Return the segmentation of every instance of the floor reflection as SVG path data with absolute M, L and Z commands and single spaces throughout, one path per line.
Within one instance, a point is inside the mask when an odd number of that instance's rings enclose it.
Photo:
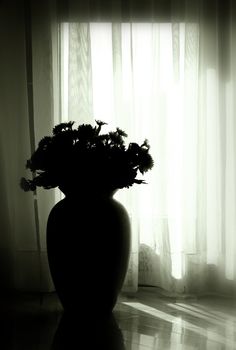
M 201 304 L 205 301 L 200 301 L 196 304 L 186 300 L 185 302 L 171 302 L 167 300 L 157 299 L 152 299 L 148 296 L 145 298 L 140 299 L 129 301 L 127 300 L 118 305 L 119 311 L 117 318 L 124 337 L 126 350 L 141 350 L 145 349 L 154 350 L 158 349 L 173 350 L 179 349 L 184 350 L 200 350 L 231 350 L 236 349 L 236 323 L 233 321 L 236 308 L 234 302 L 230 300 L 223 300 L 219 298 L 211 301 L 207 301 L 207 308 Z M 220 309 L 222 318 L 221 320 L 213 315 Z
M 158 297 L 155 293 L 140 291 L 136 297 L 121 296 L 111 317 L 102 321 L 101 315 L 94 311 L 89 305 L 85 315 L 77 308 L 74 315 L 65 315 L 56 295 L 50 293 L 43 296 L 43 302 L 37 296 L 22 296 L 17 299 L 10 298 L 0 301 L 0 350 L 75 350 L 79 349 L 94 350 L 178 350 L 236 350 L 236 301 L 224 298 L 205 297 L 200 299 L 180 300 Z
M 123 338 L 122 333 L 115 319 L 113 314 L 108 317 L 103 319 L 98 317 L 95 319 L 93 314 L 91 317 L 85 317 L 81 318 L 78 314 L 75 315 L 64 313 L 61 319 L 57 329 L 55 333 L 51 350 L 74 349 L 81 348 L 82 344 L 86 344 L 86 349 L 120 350 L 126 350 Z

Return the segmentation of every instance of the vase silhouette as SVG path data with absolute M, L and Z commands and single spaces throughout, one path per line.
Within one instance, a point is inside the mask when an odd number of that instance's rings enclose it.
M 126 209 L 117 201 L 113 198 L 114 192 L 107 192 L 82 190 L 72 192 L 54 206 L 49 215 L 47 226 L 47 247 L 49 266 L 56 291 L 64 309 L 68 312 L 78 312 L 85 314 L 92 312 L 104 316 L 112 311 L 116 303 L 118 295 L 121 290 L 128 267 L 130 248 L 130 223 Z

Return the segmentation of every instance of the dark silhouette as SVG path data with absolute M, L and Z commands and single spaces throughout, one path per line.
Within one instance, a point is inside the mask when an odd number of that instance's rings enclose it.
M 131 186 L 135 183 L 140 184 L 145 182 L 136 178 L 138 171 L 142 174 L 152 168 L 153 164 L 153 160 L 149 153 L 149 146 L 147 140 L 140 146 L 136 143 L 130 143 L 126 148 L 124 138 L 128 135 L 118 127 L 115 132 L 110 132 L 106 134 L 100 134 L 101 128 L 105 123 L 100 121 L 96 121 L 98 126 L 93 127 L 89 124 L 82 124 L 77 129 L 73 129 L 73 122 L 66 123 L 62 123 L 54 127 L 53 132 L 53 136 L 46 136 L 38 143 L 38 148 L 27 162 L 26 167 L 30 169 L 34 175 L 32 180 L 21 178 L 21 186 L 25 191 L 34 190 L 39 186 L 48 189 L 58 187 L 66 194 L 72 193 L 79 187 L 93 188 L 97 190 L 106 191 L 111 191 Z
M 95 194 L 88 191 L 75 192 L 74 196 L 68 196 L 57 204 L 52 210 L 49 216 L 47 230 L 47 245 L 49 264 L 55 287 L 64 309 L 68 309 L 85 316 L 87 313 L 100 314 L 109 314 L 115 305 L 118 294 L 122 286 L 128 265 L 130 245 L 130 228 L 128 215 L 124 207 L 110 196 L 103 196 L 98 193 Z
M 112 313 L 108 318 L 104 318 L 94 317 L 93 314 L 82 320 L 80 314 L 74 314 L 64 313 L 61 319 L 53 340 L 53 342 L 51 350 L 83 349 L 94 350 L 94 349 L 113 350 L 125 350 L 125 346 L 122 334 Z
M 124 131 L 118 128 L 113 132 L 105 134 L 100 134 L 101 128 L 105 123 L 97 120 L 95 128 L 88 124 L 82 124 L 77 129 L 73 129 L 74 122 L 62 123 L 54 127 L 52 136 L 45 137 L 40 141 L 37 149 L 25 165 L 33 172 L 33 180 L 21 179 L 21 187 L 26 191 L 35 191 L 37 186 L 47 189 L 58 187 L 67 197 L 55 205 L 49 216 L 47 228 L 47 245 L 49 265 L 55 287 L 64 309 L 68 312 L 82 315 L 86 317 L 87 312 L 108 317 L 113 309 L 125 278 L 129 260 L 130 242 L 130 231 L 129 218 L 125 208 L 112 197 L 115 191 L 122 188 L 144 183 L 142 179 L 136 179 L 138 172 L 142 174 L 152 168 L 153 160 L 149 152 L 149 145 L 146 139 L 140 147 L 137 143 L 129 143 L 127 148 L 123 139 L 127 136 Z

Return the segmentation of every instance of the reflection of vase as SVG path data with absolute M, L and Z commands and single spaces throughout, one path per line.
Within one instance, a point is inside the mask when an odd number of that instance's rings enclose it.
M 94 315 L 82 321 L 79 314 L 64 313 L 59 323 L 58 327 L 56 331 L 53 339 L 52 350 L 84 349 L 95 350 L 93 349 L 114 350 L 125 350 L 124 339 L 121 331 L 113 315 L 107 318 L 102 320 L 94 318 Z
M 89 312 L 90 310 L 94 312 L 106 313 L 112 310 L 115 304 L 124 280 L 128 265 L 130 246 L 130 230 L 129 219 L 125 208 L 110 195 L 78 192 L 76 194 L 67 196 L 53 207 L 48 219 L 47 232 L 47 245 L 49 265 L 52 277 L 56 290 L 64 309 Z

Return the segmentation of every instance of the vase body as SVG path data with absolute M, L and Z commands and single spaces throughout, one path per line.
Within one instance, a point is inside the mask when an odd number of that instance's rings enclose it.
M 53 207 L 48 219 L 47 230 L 47 247 L 49 266 L 56 291 L 65 310 L 72 311 L 78 310 L 86 313 L 95 311 L 104 314 L 111 312 L 115 305 L 119 293 L 122 287 L 128 266 L 130 249 L 130 227 L 128 214 L 123 206 L 113 198 L 112 194 L 107 195 L 78 193 L 77 195 L 71 196 L 67 196 Z

